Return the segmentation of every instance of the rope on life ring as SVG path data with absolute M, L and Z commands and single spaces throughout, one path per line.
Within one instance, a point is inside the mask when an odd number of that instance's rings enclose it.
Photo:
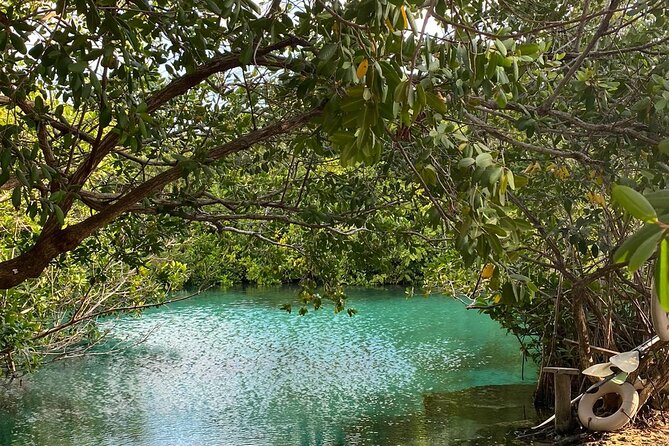
M 614 431 L 619 429 L 626 425 L 637 412 L 639 404 L 639 397 L 638 393 L 632 384 L 628 382 L 619 385 L 610 381 L 599 387 L 595 393 L 585 393 L 581 399 L 578 406 L 578 416 L 580 421 L 583 426 L 590 430 L 597 431 Z M 597 416 L 594 412 L 594 407 L 598 400 L 608 394 L 616 394 L 620 396 L 622 400 L 620 407 L 611 415 L 604 417 Z
M 654 329 L 659 338 L 663 341 L 669 341 L 669 315 L 661 306 L 656 291 L 654 282 L 653 282 L 651 301 L 651 317 Z

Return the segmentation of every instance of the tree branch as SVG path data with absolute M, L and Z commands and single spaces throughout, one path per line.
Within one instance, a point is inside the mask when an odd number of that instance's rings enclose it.
M 505 108 L 526 115 L 528 111 L 533 112 L 540 116 L 553 116 L 590 132 L 599 132 L 608 133 L 612 135 L 625 135 L 646 143 L 653 145 L 657 145 L 661 140 L 647 135 L 634 128 L 644 128 L 645 125 L 630 119 L 603 124 L 587 122 L 569 113 L 553 109 L 542 109 L 528 105 L 512 102 L 508 102 Z M 475 97 L 471 104 L 479 104 L 490 110 L 500 110 L 495 101 L 490 101 L 480 97 Z
M 191 72 L 176 79 L 152 95 L 146 101 L 148 113 L 153 113 L 169 101 L 185 93 L 212 75 L 218 73 L 242 66 L 239 53 L 231 53 L 214 59 L 198 67 Z M 79 166 L 71 178 L 70 183 L 73 188 L 73 192 L 76 192 L 76 188 L 81 187 L 96 168 L 103 158 L 113 150 L 118 143 L 120 135 L 116 132 L 110 132 L 98 143 L 93 145 L 89 154 Z M 297 45 L 309 45 L 309 43 L 297 37 L 291 37 L 257 50 L 255 62 L 262 66 L 264 56 L 274 51 Z M 61 208 L 66 215 L 73 202 L 74 194 L 69 192 L 60 204 Z M 50 217 L 44 227 L 43 234 L 48 234 L 54 231 L 57 226 L 57 222 L 54 217 Z
M 481 128 L 493 136 L 501 141 L 506 142 L 516 147 L 536 153 L 539 153 L 562 158 L 572 158 L 584 162 L 594 164 L 599 164 L 602 162 L 594 160 L 584 153 L 576 151 L 566 151 L 538 146 L 528 143 L 516 140 L 504 134 L 497 129 L 487 124 L 475 116 L 465 111 L 465 114 L 472 122 L 476 126 Z
M 0 289 L 8 289 L 32 277 L 38 277 L 53 258 L 74 248 L 84 239 L 130 209 L 138 202 L 160 190 L 166 185 L 184 176 L 183 162 L 164 171 L 138 186 L 98 213 L 81 222 L 63 229 L 58 228 L 47 234 L 43 233 L 34 245 L 25 253 L 15 258 L 0 263 Z M 247 149 L 257 143 L 278 135 L 287 133 L 296 128 L 305 124 L 321 113 L 321 108 L 312 110 L 247 134 L 229 143 L 211 149 L 204 163 L 211 163 L 233 153 Z
M 542 109 L 547 109 L 551 108 L 553 103 L 566 85 L 579 68 L 589 53 L 595 46 L 600 38 L 608 28 L 611 19 L 620 1 L 621 0 L 611 0 L 609 8 L 595 34 L 579 57 L 573 62 L 570 69 L 552 93 L 539 108 Z

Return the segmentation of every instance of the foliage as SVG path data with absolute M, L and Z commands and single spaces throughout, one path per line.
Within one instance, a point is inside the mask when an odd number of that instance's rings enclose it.
M 170 280 L 178 283 L 188 274 L 192 284 L 208 279 L 223 284 L 244 280 L 266 283 L 300 280 L 304 286 L 301 310 L 330 297 L 337 310 L 344 306 L 341 283 L 419 282 L 450 289 L 449 281 L 476 298 L 474 306 L 488 312 L 548 362 L 586 366 L 594 359 L 591 343 L 615 350 L 632 347 L 651 333 L 645 315 L 650 297 L 645 263 L 662 237 L 662 207 L 631 189 L 661 194 L 666 185 L 669 95 L 665 1 L 640 0 L 623 4 L 618 0 L 584 2 L 378 1 L 271 3 L 156 0 L 152 2 L 25 2 L 10 6 L 0 17 L 0 101 L 5 111 L 1 119 L 0 186 L 19 213 L 27 218 L 16 244 L 6 241 L 0 266 L 0 286 L 9 293 L 35 282 L 30 279 L 97 253 L 138 269 L 150 258 L 164 255 L 187 266 Z M 638 271 L 630 277 L 612 254 L 638 225 L 609 204 L 610 195 L 649 226 L 616 257 Z M 474 286 L 461 286 L 471 272 L 487 265 Z M 189 231 L 185 222 L 197 222 L 211 229 Z M 652 359 L 641 371 L 652 372 Z
M 0 293 L 0 352 L 7 357 L 5 372 L 19 374 L 32 369 L 46 358 L 57 359 L 78 354 L 105 338 L 98 329 L 96 319 L 101 316 L 112 315 L 121 311 L 136 312 L 150 304 L 163 302 L 171 290 L 180 289 L 187 278 L 184 263 L 159 258 L 141 249 L 128 254 L 129 233 L 127 222 L 122 219 L 111 225 L 106 233 L 88 240 L 68 257 L 60 259 L 38 279 Z M 0 204 L 4 215 L 0 223 L 3 247 L 15 249 L 25 242 L 21 238 L 29 234 L 27 227 L 33 224 L 29 219 L 16 214 L 6 202 Z

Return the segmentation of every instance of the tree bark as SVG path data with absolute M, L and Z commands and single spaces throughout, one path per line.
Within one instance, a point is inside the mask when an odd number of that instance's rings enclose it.
M 586 314 L 584 309 L 583 300 L 586 296 L 584 295 L 583 290 L 577 288 L 572 291 L 573 313 L 574 311 L 575 326 L 578 337 L 579 349 L 579 361 L 581 370 L 584 370 L 592 365 L 593 361 L 590 345 L 590 339 Z
M 30 278 L 37 278 L 54 258 L 75 248 L 86 238 L 118 217 L 138 202 L 161 190 L 166 185 L 184 176 L 181 164 L 166 170 L 136 187 L 96 214 L 78 223 L 63 229 L 57 227 L 48 231 L 44 231 L 35 244 L 26 252 L 13 259 L 0 263 L 0 289 L 9 289 Z M 249 133 L 229 143 L 210 149 L 205 163 L 209 163 L 246 149 L 257 143 L 278 135 L 285 134 L 307 123 L 314 117 L 321 113 L 321 109 L 313 109 L 307 112 Z

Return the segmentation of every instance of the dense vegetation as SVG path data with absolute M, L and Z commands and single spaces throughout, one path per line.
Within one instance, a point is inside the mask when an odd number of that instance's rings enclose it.
M 8 3 L 0 14 L 0 105 L 0 187 L 3 231 L 0 246 L 0 348 L 5 372 L 11 377 L 46 355 L 65 355 L 98 339 L 95 317 L 162 302 L 171 290 L 208 284 L 301 282 L 300 313 L 329 299 L 338 311 L 346 308 L 342 284 L 402 283 L 471 294 L 479 307 L 506 326 L 541 363 L 585 367 L 601 357 L 590 345 L 623 351 L 652 336 L 648 317 L 651 269 L 644 265 L 667 228 L 653 216 L 631 212 L 659 228 L 656 238 L 635 240 L 639 251 L 616 262 L 612 253 L 640 224 L 609 200 L 616 182 L 646 192 L 667 187 L 669 143 L 669 39 L 665 27 L 669 9 L 662 0 L 611 1 L 438 1 L 269 2 L 258 5 L 249 0 L 62 1 Z M 650 355 L 639 370 L 662 386 L 667 362 Z M 628 211 L 644 199 L 617 200 Z M 634 257 L 634 274 L 623 268 Z

